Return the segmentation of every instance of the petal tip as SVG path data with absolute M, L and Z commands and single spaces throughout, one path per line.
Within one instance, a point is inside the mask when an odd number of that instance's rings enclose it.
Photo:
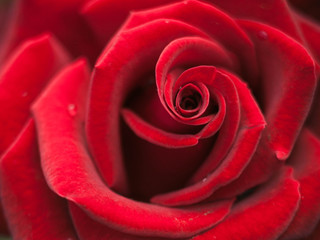
M 275 152 L 276 156 L 278 160 L 283 161 L 287 159 L 289 154 L 288 153 L 283 151 L 278 150 L 276 151 Z

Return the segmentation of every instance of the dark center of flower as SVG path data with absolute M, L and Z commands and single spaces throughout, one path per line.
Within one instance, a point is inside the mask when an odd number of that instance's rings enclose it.
M 201 98 L 200 94 L 196 93 L 193 94 L 188 96 L 183 97 L 181 100 L 180 104 L 181 108 L 187 110 L 191 110 L 195 109 L 200 105 L 199 103 L 201 102 Z
M 177 93 L 175 101 L 177 112 L 183 116 L 184 117 L 191 117 L 196 115 L 199 111 L 202 105 L 202 97 L 200 89 L 196 86 L 192 84 L 187 84 L 179 89 L 178 93 Z

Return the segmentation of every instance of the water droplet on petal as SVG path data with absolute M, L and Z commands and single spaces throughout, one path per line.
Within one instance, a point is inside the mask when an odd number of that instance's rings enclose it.
M 165 24 L 166 22 L 167 24 L 171 22 L 169 20 L 165 20 Z
M 23 97 L 27 97 L 28 96 L 28 92 L 23 92 L 21 96 Z
M 202 179 L 202 182 L 206 182 L 207 181 L 207 177 L 206 177 Z
M 68 111 L 70 115 L 70 116 L 74 117 L 77 113 L 76 106 L 73 104 L 69 104 L 68 107 Z
M 259 39 L 264 40 L 266 40 L 268 37 L 268 33 L 262 30 L 263 31 L 259 31 L 257 35 Z

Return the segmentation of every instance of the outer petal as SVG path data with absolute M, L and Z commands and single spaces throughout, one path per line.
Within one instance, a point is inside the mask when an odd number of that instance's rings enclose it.
M 47 84 L 52 76 L 63 66 L 69 61 L 69 57 L 53 37 L 47 34 L 45 34 L 29 40 L 22 44 L 11 56 L 3 67 L 0 76 L 0 130 L 1 134 L 0 143 L 0 156 L 13 141 L 24 125 L 30 114 L 29 111 L 30 105 Z
M 293 166 L 295 179 L 299 180 L 301 197 L 300 205 L 292 223 L 281 238 L 282 239 L 290 240 L 295 239 L 300 239 L 309 235 L 315 227 L 320 218 L 320 140 L 316 137 L 308 130 L 304 129 L 300 136 L 289 160 L 289 164 Z
M 41 168 L 35 129 L 34 123 L 31 119 L 26 125 L 17 139 L 1 160 L 1 196 L 11 233 L 14 239 L 18 240 L 25 239 L 53 239 L 77 239 L 67 209 L 67 203 L 49 189 L 43 175 Z
M 154 1 L 144 0 L 137 1 L 125 0 L 120 1 L 114 0 L 90 0 L 87 4 L 83 6 L 82 12 L 87 19 L 89 23 L 94 30 L 100 41 L 104 44 L 112 37 L 122 24 L 125 20 L 131 11 L 136 10 L 153 7 L 155 6 L 170 3 L 175 1 L 173 0 L 152 0 Z
M 262 110 L 265 114 L 266 120 L 268 125 L 267 130 L 269 141 L 271 148 L 275 153 L 278 159 L 282 160 L 288 158 L 297 137 L 310 109 L 311 104 L 316 85 L 315 64 L 312 58 L 306 50 L 299 44 L 295 41 L 274 28 L 254 22 L 244 20 L 241 24 L 249 33 L 256 46 L 259 65 L 261 69 L 262 85 L 261 84 L 262 104 Z M 266 34 L 266 38 L 258 38 L 262 32 Z
M 235 240 L 253 239 L 266 240 L 272 240 L 277 239 L 290 223 L 299 205 L 300 196 L 299 191 L 299 183 L 292 178 L 292 169 L 282 169 L 281 173 L 269 183 L 260 187 L 258 192 L 246 199 L 236 204 L 231 213 L 225 220 L 225 221 L 203 234 L 193 239 L 212 239 Z
M 88 72 L 82 60 L 70 66 L 57 77 L 33 107 L 38 130 L 42 164 L 44 173 L 49 185 L 55 192 L 82 207 L 94 219 L 118 231 L 144 236 L 177 237 L 187 237 L 192 236 L 213 226 L 219 222 L 228 214 L 232 200 L 218 202 L 181 209 L 169 208 L 134 201 L 119 195 L 108 188 L 99 175 L 87 151 L 82 133 L 86 95 L 86 91 L 88 87 Z M 77 112 L 68 112 L 68 106 L 71 102 L 77 108 Z
M 69 207 L 71 212 L 74 223 L 80 239 L 91 240 L 103 239 L 114 240 L 167 240 L 167 238 L 149 237 L 145 237 L 130 235 L 113 229 L 108 227 L 107 226 L 96 221 L 87 215 L 84 210 L 83 210 L 74 203 L 70 203 Z M 182 240 L 181 238 L 178 239 Z
M 102 48 L 96 41 L 91 30 L 87 25 L 84 19 L 79 15 L 78 10 L 84 0 L 71 0 L 65 1 L 59 0 L 55 1 L 21 0 L 15 0 L 13 6 L 12 12 L 10 15 L 9 23 L 6 28 L 5 35 L 2 43 L 0 46 L 0 61 L 10 53 L 21 41 L 42 33 L 43 32 L 50 32 L 56 36 L 67 48 L 73 55 L 78 56 L 82 53 L 92 60 L 95 59 Z
M 210 0 L 208 1 L 218 6 L 222 9 L 231 14 L 237 18 L 252 20 L 264 23 L 279 29 L 297 40 L 301 39 L 298 28 L 295 23 L 291 10 L 288 6 L 285 0 L 266 0 L 262 1 L 250 0 L 243 0 L 236 2 L 232 0 L 219 1 L 221 0 Z M 241 7 L 238 5 L 241 1 Z
M 191 25 L 201 30 L 207 34 L 221 45 L 231 52 L 234 53 L 235 59 L 239 60 L 241 66 L 242 74 L 246 76 L 247 80 L 255 86 L 256 86 L 257 69 L 254 49 L 252 43 L 244 31 L 236 22 L 236 21 L 229 16 L 224 12 L 202 1 L 188 0 L 186 1 L 182 1 L 175 4 L 169 5 L 162 7 L 132 13 L 126 22 L 123 26 L 123 29 L 135 27 L 157 19 L 178 20 Z
M 320 37 L 320 29 L 319 24 L 313 22 L 301 16 L 297 15 L 297 20 L 303 34 L 313 54 L 318 61 L 319 64 L 320 62 L 320 43 L 319 45 Z

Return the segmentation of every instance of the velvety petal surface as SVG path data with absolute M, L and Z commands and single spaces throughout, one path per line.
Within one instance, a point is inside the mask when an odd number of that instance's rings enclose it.
M 261 79 L 262 85 L 261 102 L 260 107 L 266 119 L 267 125 L 255 154 L 250 163 L 239 178 L 235 181 L 219 190 L 217 193 L 220 197 L 229 197 L 242 192 L 268 179 L 275 169 L 282 165 L 279 161 L 285 160 L 289 155 L 297 138 L 309 112 L 317 81 L 314 61 L 308 52 L 294 40 L 275 29 L 262 24 L 249 21 L 242 21 L 243 26 L 249 33 L 257 49 L 258 63 L 261 69 Z M 267 34 L 261 39 L 261 30 Z
M 44 178 L 41 167 L 35 128 L 33 120 L 29 120 L 15 141 L 3 156 L 0 161 L 1 167 L 1 198 L 5 211 L 5 213 L 13 239 L 67 239 L 74 240 L 78 239 L 74 231 L 70 217 L 68 214 L 67 202 L 50 190 Z
M 172 21 L 168 23 L 164 20 L 157 20 L 138 27 L 121 33 L 120 37 L 114 39 L 114 43 L 112 48 L 100 57 L 96 65 L 92 81 L 90 94 L 88 115 L 86 122 L 86 127 L 87 137 L 90 149 L 102 175 L 110 187 L 111 187 L 119 192 L 126 193 L 128 188 L 126 185 L 121 149 L 120 128 L 120 115 L 121 109 L 127 99 L 128 95 L 133 91 L 135 87 L 145 81 L 145 75 L 153 71 L 156 61 L 162 50 L 173 39 L 185 36 L 206 36 L 202 32 L 195 28 L 182 22 L 176 21 Z M 133 43 L 128 46 L 128 42 Z
M 259 22 L 264 23 L 279 29 L 290 36 L 302 42 L 298 27 L 296 26 L 294 17 L 290 8 L 289 8 L 286 0 L 267 0 L 263 1 L 247 0 L 241 0 L 241 7 L 232 0 L 221 1 L 215 0 L 210 0 L 208 1 L 216 5 L 232 15 L 237 18 L 259 21 Z
M 13 4 L 8 26 L 7 25 L 3 42 L 0 46 L 1 53 L 0 58 L 6 57 L 20 42 L 40 34 L 43 32 L 49 32 L 56 36 L 66 47 L 73 56 L 78 56 L 82 54 L 86 55 L 93 63 L 101 50 L 103 45 L 98 44 L 91 30 L 84 19 L 80 16 L 79 12 L 81 7 L 85 2 L 84 0 L 77 0 L 65 1 L 61 0 L 53 1 L 23 0 L 18 0 Z
M 115 34 L 121 25 L 125 20 L 128 16 L 131 11 L 136 10 L 153 7 L 155 6 L 170 3 L 175 1 L 173 0 L 161 0 L 147 1 L 149 0 L 135 1 L 133 2 L 129 0 L 121 1 L 122 2 L 111 0 L 91 0 L 84 5 L 82 9 L 82 14 L 84 15 L 95 32 L 96 36 L 97 36 L 101 43 L 106 44 L 109 39 Z
M 303 129 L 292 154 L 288 162 L 294 169 L 294 177 L 300 182 L 300 189 L 301 199 L 299 208 L 292 222 L 289 227 L 281 238 L 282 239 L 300 239 L 309 235 L 315 228 L 320 218 L 320 146 L 320 140 L 307 129 Z
M 236 204 L 229 216 L 225 219 L 223 223 L 218 225 L 205 233 L 204 234 L 194 238 L 195 239 L 215 239 L 234 240 L 253 239 L 270 240 L 277 239 L 285 230 L 292 220 L 299 206 L 300 197 L 299 188 L 299 184 L 293 177 L 293 171 L 289 168 L 285 168 L 270 182 L 264 185 L 256 192 L 251 196 Z
M 205 199 L 211 195 L 216 190 L 220 187 L 225 185 L 238 177 L 249 162 L 259 143 L 260 137 L 265 125 L 264 119 L 258 107 L 246 86 L 239 80 L 232 75 L 234 84 L 239 93 L 239 99 L 243 109 L 241 117 L 242 119 L 235 139 L 231 149 L 216 170 L 210 173 L 212 163 L 210 157 L 206 164 L 209 169 L 208 175 L 204 177 L 202 181 L 197 182 L 192 185 L 173 192 L 157 195 L 150 200 L 155 203 L 168 205 L 170 206 L 183 205 L 195 203 Z
M 229 200 L 179 209 L 162 207 L 156 205 L 133 201 L 110 190 L 100 177 L 88 152 L 82 135 L 85 105 L 85 97 L 89 81 L 88 71 L 83 60 L 79 61 L 69 66 L 57 77 L 33 106 L 38 132 L 43 170 L 50 187 L 58 194 L 82 207 L 94 219 L 116 230 L 136 235 L 147 236 L 172 237 L 188 237 L 203 231 L 213 226 L 222 220 L 228 213 L 233 201 Z M 77 111 L 70 114 L 68 105 L 73 103 Z M 51 121 L 48 115 L 54 116 L 55 122 Z
M 247 29 L 256 46 L 259 65 L 261 69 L 262 81 L 263 104 L 262 109 L 266 118 L 270 145 L 279 160 L 287 158 L 291 151 L 294 143 L 310 109 L 311 104 L 316 85 L 315 62 L 306 50 L 294 40 L 275 29 L 259 23 L 247 21 L 243 21 L 242 26 Z M 258 37 L 262 30 L 266 33 L 266 40 Z
M 136 236 L 117 231 L 109 227 L 96 221 L 87 215 L 86 212 L 79 207 L 75 203 L 70 203 L 69 208 L 72 215 L 73 221 L 76 227 L 77 232 L 80 238 L 80 239 L 91 240 L 103 239 L 118 240 L 149 240 L 147 239 L 154 240 L 165 240 L 169 238 L 147 237 Z M 181 239 L 183 238 L 178 238 Z
M 30 115 L 29 107 L 34 100 L 45 87 L 53 75 L 69 61 L 69 56 L 55 39 L 55 38 L 48 34 L 44 34 L 31 39 L 23 43 L 13 52 L 1 70 L 0 77 L 0 116 L 0 130 L 1 134 L 0 143 L 0 156 L 14 140 L 21 130 Z

